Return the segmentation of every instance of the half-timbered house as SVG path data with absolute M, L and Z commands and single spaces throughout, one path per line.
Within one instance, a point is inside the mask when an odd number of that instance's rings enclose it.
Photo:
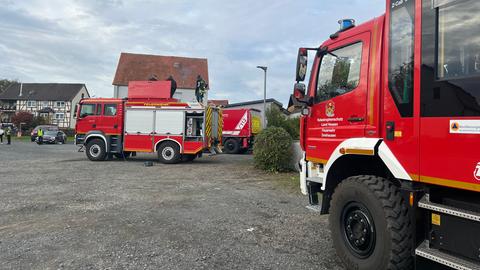
M 0 117 L 3 122 L 8 122 L 15 113 L 23 111 L 32 113 L 35 116 L 39 116 L 43 117 L 51 124 L 57 125 L 61 128 L 75 128 L 75 123 L 74 112 L 76 104 L 83 98 L 89 98 L 89 92 L 84 84 L 42 83 L 41 83 L 16 83 L 9 86 L 4 92 L 0 94 L 0 104 L 4 104 L 0 108 Z

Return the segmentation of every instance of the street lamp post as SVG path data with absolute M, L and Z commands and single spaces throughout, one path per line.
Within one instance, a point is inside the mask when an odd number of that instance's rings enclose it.
M 266 128 L 266 94 L 266 90 L 267 72 L 267 66 L 257 66 L 257 68 L 262 69 L 264 72 L 264 91 L 263 108 L 263 127 Z

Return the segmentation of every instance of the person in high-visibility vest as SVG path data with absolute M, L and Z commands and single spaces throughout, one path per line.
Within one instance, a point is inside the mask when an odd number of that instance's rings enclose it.
M 7 127 L 6 131 L 5 132 L 7 139 L 7 145 L 10 145 L 11 143 L 11 135 L 12 131 L 11 127 Z
M 43 144 L 43 131 L 40 127 L 37 132 L 38 145 L 39 144 Z

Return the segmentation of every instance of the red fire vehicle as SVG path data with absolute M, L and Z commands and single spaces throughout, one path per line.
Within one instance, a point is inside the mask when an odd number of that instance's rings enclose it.
M 243 153 L 252 147 L 255 135 L 261 131 L 261 124 L 260 111 L 253 109 L 225 109 L 223 112 L 223 137 L 224 153 L 233 154 Z
M 136 152 L 158 153 L 159 160 L 163 163 L 174 163 L 191 160 L 201 155 L 205 149 L 216 145 L 221 139 L 221 111 L 213 107 L 205 107 L 198 103 L 185 103 L 171 98 L 171 82 L 167 81 L 129 82 L 128 98 L 124 99 L 98 98 L 81 99 L 77 113 L 76 136 L 76 144 L 85 147 L 87 157 L 93 161 L 101 161 L 112 155 L 121 158 L 127 157 Z
M 341 20 L 342 27 L 318 48 L 300 48 L 294 97 L 303 107 L 301 123 L 301 144 L 305 156 L 301 161 L 301 189 L 322 214 L 330 214 L 329 218 L 333 244 L 340 258 L 349 269 L 435 269 L 480 269 L 480 155 L 480 90 L 480 0 L 387 0 L 386 14 L 356 27 L 353 20 Z M 308 51 L 315 51 L 308 89 L 302 82 L 306 78 Z

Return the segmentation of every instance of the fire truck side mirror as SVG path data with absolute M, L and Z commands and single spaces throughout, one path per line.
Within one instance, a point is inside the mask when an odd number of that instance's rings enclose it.
M 301 101 L 302 100 L 305 98 L 305 91 L 306 87 L 305 84 L 301 83 L 296 83 L 294 86 L 294 96 L 297 100 Z
M 312 104 L 313 99 L 309 96 L 306 96 L 306 87 L 304 83 L 296 83 L 294 87 L 294 95 L 293 93 L 294 100 L 297 104 L 295 105 L 304 105 L 311 106 Z
M 308 63 L 308 50 L 305 48 L 300 48 L 298 52 L 297 62 L 296 71 L 296 80 L 297 82 L 301 82 L 304 81 L 306 76 Z

